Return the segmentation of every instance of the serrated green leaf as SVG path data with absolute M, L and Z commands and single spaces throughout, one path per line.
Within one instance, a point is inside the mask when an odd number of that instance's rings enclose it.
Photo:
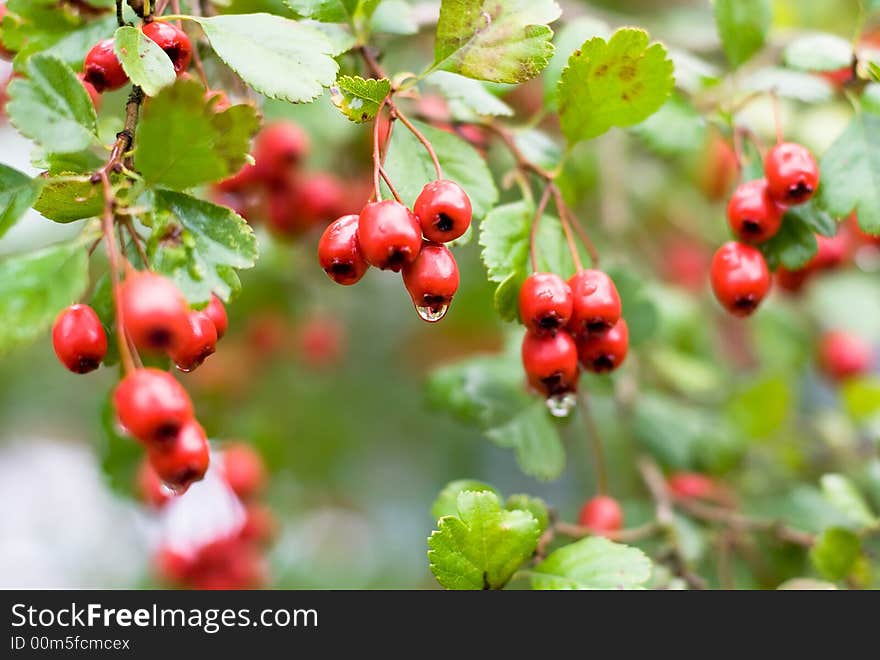
M 551 480 L 557 478 L 562 472 L 565 466 L 565 452 L 557 429 L 551 418 L 544 401 L 535 400 L 505 423 L 486 431 L 486 436 L 500 446 L 512 449 L 519 465 L 523 472 L 540 480 Z
M 511 116 L 515 113 L 509 106 L 494 95 L 479 81 L 457 74 L 445 71 L 436 71 L 427 78 L 426 82 L 439 88 L 450 102 L 451 104 L 461 106 L 468 112 L 469 116 L 462 116 L 460 112 L 456 118 L 460 120 L 468 120 L 484 116 Z
M 587 16 L 581 16 L 566 22 L 554 37 L 554 53 L 542 75 L 544 86 L 545 105 L 551 110 L 556 108 L 557 104 L 558 84 L 562 73 L 567 64 L 569 55 L 584 42 L 596 37 L 607 39 L 611 36 L 612 31 L 608 24 L 603 21 Z
M 848 478 L 839 474 L 824 474 L 820 481 L 823 494 L 832 505 L 854 522 L 863 527 L 870 527 L 878 523 L 878 519 L 871 511 L 864 498 Z
M 386 79 L 365 79 L 358 76 L 341 76 L 330 89 L 330 97 L 332 102 L 342 113 L 346 118 L 356 123 L 361 123 L 372 121 L 376 116 L 381 105 L 390 92 L 390 81 Z
M 841 528 L 831 527 L 818 536 L 810 552 L 810 558 L 813 564 L 822 576 L 831 580 L 840 580 L 847 576 L 858 558 L 861 550 L 861 543 L 858 537 L 851 531 Z
M 34 209 L 50 220 L 61 223 L 67 223 L 86 218 L 96 217 L 101 214 L 104 204 L 102 186 L 91 183 L 87 176 L 77 180 L 66 175 L 57 179 L 50 178 L 45 181 L 38 199 L 34 205 Z
M 546 66 L 553 53 L 552 31 L 546 24 L 553 22 L 560 16 L 561 10 L 554 0 L 442 0 L 436 34 L 434 69 L 442 69 L 480 80 L 509 83 L 521 83 L 537 76 Z
M 6 165 L 0 164 L 0 238 L 6 233 L 34 203 L 40 194 L 41 184 L 40 179 L 34 179 Z
M 770 269 L 774 270 L 781 265 L 790 270 L 797 270 L 805 266 L 818 251 L 818 244 L 814 233 L 810 226 L 793 213 L 786 212 L 780 230 L 769 240 L 759 246 L 765 258 Z
M 457 501 L 458 515 L 444 517 L 439 521 L 438 528 L 428 539 L 430 568 L 438 582 L 447 589 L 463 590 L 502 589 L 517 570 L 533 553 L 540 535 L 538 523 L 530 513 L 522 510 L 507 511 L 501 508 L 498 498 L 494 493 L 466 491 L 459 494 Z
M 205 183 L 219 180 L 236 172 L 243 166 L 250 147 L 250 138 L 258 129 L 259 123 L 255 109 L 249 105 L 235 105 L 222 112 L 216 112 L 204 95 L 204 88 L 194 80 L 178 80 L 174 85 L 163 90 L 145 106 L 137 129 L 135 163 L 148 185 L 184 189 Z
M 579 540 L 556 550 L 530 572 L 533 588 L 545 590 L 637 589 L 650 579 L 652 566 L 650 559 L 639 549 L 616 543 L 598 535 Z
M 609 41 L 596 37 L 584 43 L 582 47 L 571 55 L 559 82 L 559 113 L 562 130 L 570 144 L 599 136 L 613 127 L 628 127 L 644 121 L 665 103 L 674 87 L 673 67 L 664 47 L 660 43 L 649 44 L 649 35 L 641 29 L 626 28 L 616 31 Z
M 742 85 L 743 90 L 751 93 L 762 92 L 773 93 L 779 96 L 789 98 L 807 103 L 821 103 L 831 100 L 834 96 L 834 89 L 831 83 L 820 77 L 812 74 L 781 68 L 770 67 L 757 70 L 743 80 Z
M 542 499 L 525 494 L 513 494 L 506 499 L 504 506 L 507 510 L 515 510 L 517 509 L 527 511 L 532 514 L 539 524 L 540 533 L 542 533 L 550 526 L 550 514 L 547 505 Z
M 769 0 L 713 0 L 716 23 L 724 51 L 731 64 L 736 68 L 748 60 L 763 47 L 772 22 L 772 7 Z
M 483 482 L 471 479 L 463 479 L 450 482 L 444 487 L 435 500 L 432 506 L 431 512 L 434 519 L 437 520 L 446 516 L 452 516 L 457 515 L 458 511 L 457 500 L 459 494 L 465 491 L 481 492 L 484 491 L 490 492 L 500 497 L 500 495 L 495 488 Z
M 322 32 L 314 27 L 281 17 L 263 13 L 249 14 L 221 15 L 210 17 L 188 17 L 200 24 L 217 55 L 250 86 L 268 97 L 295 102 L 308 102 L 318 97 L 326 86 L 333 84 L 339 67 L 333 57 L 334 50 L 332 44 Z
M 698 152 L 705 145 L 707 130 L 705 121 L 689 101 L 676 93 L 654 114 L 643 122 L 633 127 L 631 131 L 646 143 L 649 148 L 659 154 L 667 156 Z
M 122 26 L 116 32 L 114 38 L 114 51 L 123 68 L 133 84 L 141 87 L 146 95 L 151 97 L 155 96 L 164 88 L 174 83 L 176 76 L 173 64 L 167 54 L 152 40 L 145 35 L 142 30 L 129 26 Z
M 325 23 L 348 23 L 354 25 L 359 21 L 368 21 L 379 4 L 381 0 L 284 0 L 287 5 L 300 16 Z
M 829 34 L 813 34 L 798 38 L 790 43 L 786 48 L 783 55 L 784 61 L 789 67 L 805 71 L 834 71 L 851 66 L 853 55 L 851 42 L 837 36 Z

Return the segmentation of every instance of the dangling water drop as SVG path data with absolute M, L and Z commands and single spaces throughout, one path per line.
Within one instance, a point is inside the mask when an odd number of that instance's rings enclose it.
M 447 312 L 449 307 L 448 303 L 439 305 L 425 306 L 416 306 L 416 310 L 420 318 L 425 321 L 431 323 L 435 323 L 443 319 Z
M 547 398 L 546 403 L 548 409 L 552 416 L 559 418 L 564 418 L 568 417 L 574 408 L 577 402 L 575 393 L 571 392 L 559 394 Z

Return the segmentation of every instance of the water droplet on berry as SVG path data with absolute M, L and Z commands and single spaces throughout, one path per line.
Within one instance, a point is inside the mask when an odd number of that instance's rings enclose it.
M 562 393 L 547 398 L 546 405 L 552 416 L 559 418 L 565 418 L 569 416 L 576 404 L 576 396 L 573 392 Z
M 435 323 L 441 320 L 447 313 L 449 306 L 448 304 L 440 304 L 442 305 L 422 306 L 416 306 L 416 310 L 421 319 L 430 323 Z

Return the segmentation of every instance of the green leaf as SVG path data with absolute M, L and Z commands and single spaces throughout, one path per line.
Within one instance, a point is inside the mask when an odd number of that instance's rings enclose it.
M 812 231 L 817 234 L 827 237 L 834 237 L 837 233 L 838 227 L 838 223 L 832 215 L 818 205 L 816 197 L 806 203 L 788 208 L 786 214 L 792 216 L 805 225 Z
M 6 165 L 0 164 L 0 238 L 6 233 L 35 202 L 40 193 L 41 183 L 39 179 L 34 179 Z
M 149 246 L 149 253 L 152 265 L 157 271 L 170 277 L 180 288 L 190 303 L 207 303 L 212 292 L 227 301 L 241 288 L 235 269 L 246 269 L 254 266 L 257 256 L 257 243 L 252 229 L 245 220 L 227 208 L 210 203 L 185 194 L 160 189 L 155 195 L 156 216 Z
M 480 492 L 484 491 L 493 493 L 500 498 L 500 495 L 495 488 L 483 482 L 471 479 L 462 479 L 451 482 L 444 487 L 435 500 L 432 506 L 431 513 L 435 520 L 448 516 L 452 516 L 457 515 L 458 511 L 457 501 L 459 494 L 465 491 Z
M 85 291 L 88 281 L 88 261 L 86 249 L 80 238 L 70 242 L 53 245 L 35 252 L 9 256 L 0 261 L 0 317 L 3 321 L 0 325 L 0 354 L 30 340 L 48 328 L 60 310 L 78 300 Z
M 200 24 L 217 55 L 249 85 L 266 96 L 296 103 L 314 100 L 335 80 L 338 66 L 332 56 L 334 52 L 332 44 L 321 31 L 311 26 L 270 14 L 249 14 L 221 15 L 210 17 L 188 17 Z
M 555 36 L 554 41 L 554 53 L 542 76 L 544 87 L 545 105 L 551 110 L 556 108 L 558 86 L 560 78 L 564 69 L 567 65 L 569 54 L 586 41 L 596 37 L 609 38 L 612 32 L 608 24 L 603 21 L 587 16 L 580 16 L 565 23 Z
M 137 482 L 137 471 L 144 458 L 143 447 L 133 439 L 122 434 L 118 426 L 115 409 L 113 404 L 111 391 L 105 398 L 101 408 L 101 432 L 98 443 L 97 453 L 104 479 L 108 486 L 118 495 L 125 497 L 134 497 L 134 486 Z
M 861 545 L 859 538 L 851 531 L 841 528 L 832 527 L 824 531 L 816 540 L 814 545 L 810 551 L 810 558 L 813 564 L 822 576 L 831 580 L 840 580 L 847 576 L 860 555 Z
M 812 228 L 798 217 L 790 212 L 786 212 L 780 231 L 769 240 L 759 246 L 766 259 L 770 269 L 774 270 L 781 265 L 790 270 L 797 270 L 805 266 L 817 252 L 818 244 Z
M 706 144 L 706 123 L 690 102 L 680 95 L 674 94 L 656 113 L 630 130 L 647 144 L 650 149 L 662 156 L 671 156 L 697 152 Z
M 486 431 L 487 437 L 502 447 L 513 449 L 518 463 L 523 472 L 540 480 L 551 480 L 557 478 L 562 472 L 565 466 L 565 452 L 557 429 L 543 400 L 535 400 L 504 424 L 490 429 Z
M 330 97 L 332 102 L 342 113 L 346 118 L 356 123 L 362 123 L 371 121 L 376 117 L 381 104 L 390 92 L 390 82 L 387 78 L 379 79 L 365 79 L 358 76 L 341 76 L 330 89 Z
M 860 113 L 855 116 L 846 130 L 829 148 L 821 159 L 822 183 L 820 187 L 820 203 L 831 213 L 839 217 L 844 217 L 854 210 L 858 213 L 859 226 L 868 234 L 880 234 L 880 117 L 869 113 Z
M 443 71 L 436 71 L 427 78 L 426 82 L 439 88 L 450 102 L 454 109 L 457 105 L 467 112 L 456 112 L 456 119 L 465 120 L 486 116 L 511 116 L 515 113 L 509 106 L 494 95 L 481 82 L 454 73 Z
M 167 54 L 152 40 L 145 35 L 142 30 L 129 26 L 122 26 L 116 32 L 114 50 L 123 68 L 133 84 L 141 87 L 147 96 L 156 96 L 160 90 L 174 83 L 176 76 L 173 64 Z
M 736 68 L 744 63 L 763 47 L 772 22 L 772 7 L 769 0 L 713 0 L 716 23 L 724 51 L 731 64 Z
M 552 31 L 546 24 L 554 21 L 560 16 L 561 10 L 554 0 L 442 0 L 436 34 L 434 69 L 442 69 L 480 80 L 509 83 L 520 83 L 535 77 L 546 67 L 553 52 Z
M 45 54 L 55 56 L 76 69 L 81 68 L 84 59 L 89 50 L 99 41 L 112 36 L 117 26 L 117 21 L 115 15 L 110 15 L 87 23 L 81 27 L 69 32 L 51 46 L 41 51 Z
M 781 376 L 771 376 L 762 378 L 748 384 L 734 395 L 727 404 L 727 416 L 741 431 L 747 438 L 764 438 L 779 430 L 791 415 L 794 396 L 788 380 Z
M 68 175 L 57 179 L 50 178 L 45 181 L 38 199 L 34 205 L 34 209 L 50 220 L 61 223 L 67 223 L 86 218 L 96 217 L 101 214 L 104 204 L 102 186 L 91 183 L 88 177 L 75 179 Z
M 372 32 L 405 35 L 413 35 L 419 33 L 419 23 L 415 6 L 406 0 L 382 0 L 373 15 L 370 28 Z
M 348 23 L 354 26 L 360 21 L 368 21 L 379 4 L 381 0 L 284 0 L 287 5 L 300 16 L 325 23 Z
M 521 510 L 508 511 L 501 508 L 498 498 L 494 493 L 466 491 L 459 494 L 457 500 L 457 515 L 441 518 L 437 528 L 428 539 L 430 568 L 438 582 L 445 588 L 459 590 L 501 589 L 525 561 L 533 554 L 540 534 L 538 521 L 528 512 Z
M 414 120 L 415 125 L 433 145 L 442 166 L 444 177 L 455 181 L 466 191 L 472 203 L 474 219 L 479 219 L 486 215 L 498 200 L 498 192 L 486 162 L 470 144 L 456 136 Z M 398 125 L 393 132 L 385 168 L 404 202 L 411 206 L 426 184 L 436 178 L 433 164 L 422 144 L 403 125 Z
M 513 494 L 505 500 L 504 507 L 508 510 L 523 510 L 532 514 L 539 524 L 541 534 L 550 526 L 550 514 L 547 505 L 542 499 L 525 494 Z
M 849 67 L 852 63 L 853 53 L 851 43 L 839 36 L 828 34 L 812 34 L 794 40 L 786 48 L 783 55 L 785 63 L 790 67 L 805 71 L 833 71 Z
M 880 381 L 875 377 L 860 378 L 850 379 L 840 385 L 840 393 L 844 407 L 849 415 L 858 422 L 865 422 L 880 412 Z
M 29 59 L 27 67 L 28 78 L 13 78 L 8 87 L 10 100 L 5 107 L 12 123 L 22 134 L 38 143 L 48 153 L 69 153 L 83 150 L 97 144 L 96 113 L 88 94 L 72 70 L 58 58 L 45 55 L 35 55 Z
M 613 127 L 625 127 L 638 124 L 660 109 L 671 93 L 674 85 L 673 66 L 664 47 L 660 43 L 649 44 L 649 35 L 641 29 L 625 28 L 617 31 L 608 42 L 598 36 L 588 41 L 568 59 L 568 65 L 561 75 L 559 87 L 559 113 L 562 130 L 570 144 L 596 137 Z
M 616 543 L 600 536 L 586 537 L 556 550 L 530 572 L 533 589 L 555 590 L 637 589 L 650 579 L 652 568 L 651 560 L 639 549 Z
M 782 68 L 768 67 L 757 70 L 743 80 L 742 85 L 743 91 L 751 93 L 763 92 L 775 94 L 779 96 L 814 104 L 830 101 L 835 96 L 834 88 L 830 82 L 816 75 Z
M 259 123 L 255 109 L 249 105 L 235 105 L 222 112 L 216 112 L 210 102 L 205 99 L 203 86 L 193 80 L 178 80 L 174 85 L 163 90 L 145 106 L 137 129 L 135 163 L 148 185 L 182 189 L 221 179 L 236 172 L 243 166 L 250 147 L 250 138 L 258 129 Z
M 870 527 L 878 523 L 878 519 L 871 511 L 865 499 L 858 491 L 850 480 L 841 474 L 824 474 L 821 479 L 821 488 L 826 499 L 836 508 L 854 522 L 863 527 Z
M 880 116 L 880 84 L 874 82 L 866 85 L 861 97 L 861 106 L 867 111 Z

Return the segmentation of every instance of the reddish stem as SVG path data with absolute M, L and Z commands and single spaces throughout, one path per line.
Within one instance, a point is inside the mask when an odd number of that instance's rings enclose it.
M 541 197 L 531 225 L 529 242 L 530 258 L 533 272 L 538 272 L 538 266 L 536 241 L 539 222 L 545 211 L 550 198 L 551 193 L 550 186 L 546 186 Z
M 382 160 L 379 135 L 380 131 L 380 121 L 383 109 L 389 100 L 387 96 L 381 103 L 374 119 L 373 134 L 373 162 L 374 170 L 373 174 L 374 184 L 374 196 L 377 201 L 382 201 L 380 179 L 383 171 L 382 166 Z
M 394 106 L 394 111 L 397 118 L 408 128 L 424 147 L 428 153 L 434 165 L 436 173 L 436 177 L 438 180 L 443 178 L 442 169 L 436 151 L 431 143 L 399 109 Z

